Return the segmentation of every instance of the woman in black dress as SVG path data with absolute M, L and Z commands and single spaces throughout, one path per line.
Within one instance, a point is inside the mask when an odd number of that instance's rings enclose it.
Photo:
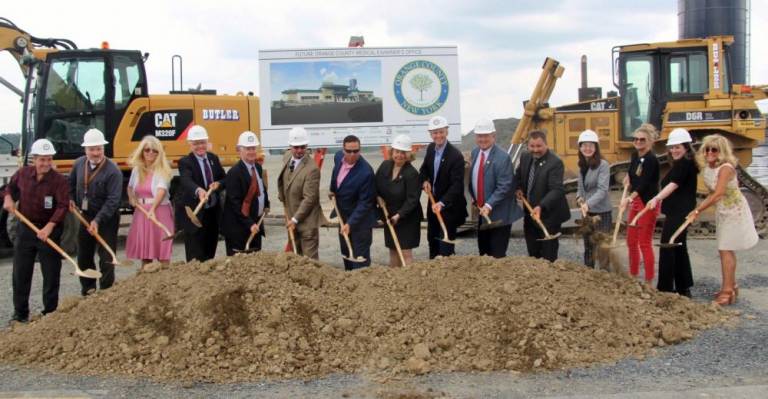
M 656 208 L 661 201 L 661 211 L 666 215 L 661 237 L 661 243 L 667 243 L 676 230 L 684 223 L 686 217 L 696 206 L 697 176 L 699 171 L 695 159 L 695 153 L 691 146 L 692 140 L 690 135 L 685 129 L 679 128 L 671 132 L 667 141 L 668 157 L 671 161 L 671 169 L 661 181 L 663 189 L 652 199 L 648 203 L 648 207 Z M 675 292 L 680 295 L 690 297 L 690 288 L 693 284 L 691 265 L 687 249 L 686 238 L 687 234 L 684 230 L 674 241 L 683 245 L 671 248 L 661 248 L 659 252 L 659 268 L 657 289 L 660 291 Z
M 390 151 L 390 160 L 383 161 L 376 173 L 376 187 L 377 195 L 383 199 L 386 205 L 390 220 L 393 225 L 403 253 L 404 260 L 408 264 L 412 262 L 412 248 L 418 247 L 420 242 L 420 225 L 423 213 L 420 204 L 421 187 L 418 172 L 411 164 L 413 157 L 411 150 L 412 142 L 409 136 L 403 134 L 394 138 Z M 398 256 L 393 238 L 388 229 L 385 229 L 385 244 L 390 254 L 390 266 L 402 266 Z

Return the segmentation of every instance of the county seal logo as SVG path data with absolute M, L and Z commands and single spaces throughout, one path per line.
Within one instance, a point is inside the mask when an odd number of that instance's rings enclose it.
M 449 83 L 446 73 L 436 64 L 430 61 L 422 60 L 414 60 L 401 67 L 394 79 L 394 94 L 399 105 L 409 113 L 417 115 L 430 115 L 439 110 L 446 102 L 449 92 Z

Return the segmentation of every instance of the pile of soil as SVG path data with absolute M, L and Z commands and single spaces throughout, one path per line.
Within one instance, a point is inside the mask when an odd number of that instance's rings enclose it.
M 348 272 L 291 254 L 258 253 L 200 263 L 178 263 L 162 269 L 158 264 L 110 289 L 83 299 L 67 298 L 56 312 L 30 324 L 16 326 L 0 333 L 0 360 L 83 374 L 103 373 L 142 376 L 163 380 L 227 382 L 261 380 L 267 378 L 310 378 L 338 372 L 362 372 L 389 375 L 437 371 L 506 370 L 523 371 L 567 368 L 617 360 L 630 356 L 643 357 L 654 348 L 691 339 L 696 332 L 727 320 L 730 316 L 716 307 L 696 303 L 677 295 L 661 293 L 636 281 L 564 261 L 554 263 L 528 258 L 455 257 L 419 263 L 404 269 L 374 267 Z

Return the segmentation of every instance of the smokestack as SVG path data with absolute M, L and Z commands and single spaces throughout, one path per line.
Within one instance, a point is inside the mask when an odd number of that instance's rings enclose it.
M 587 56 L 582 54 L 581 59 L 581 86 L 578 90 L 579 103 L 581 102 L 600 99 L 602 96 L 602 89 L 599 87 L 588 87 L 587 64 Z
M 582 54 L 581 59 L 581 88 L 585 90 L 588 86 L 587 67 L 587 56 Z

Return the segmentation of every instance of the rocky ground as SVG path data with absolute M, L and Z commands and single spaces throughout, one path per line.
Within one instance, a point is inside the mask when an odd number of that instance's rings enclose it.
M 65 300 L 60 314 L 3 335 L 0 393 L 30 392 L 85 397 L 340 397 L 514 397 L 613 394 L 631 392 L 684 392 L 697 389 L 751 386 L 748 397 L 768 383 L 768 351 L 765 347 L 768 274 L 762 268 L 768 249 L 764 243 L 738 256 L 741 298 L 730 321 L 697 334 L 698 327 L 722 321 L 723 314 L 711 311 L 707 302 L 718 286 L 719 271 L 714 240 L 695 240 L 690 243 L 695 277 L 694 302 L 654 292 L 631 280 L 620 280 L 566 263 L 551 266 L 528 260 L 508 259 L 497 263 L 475 257 L 450 259 L 443 267 L 427 262 L 404 272 L 380 268 L 354 274 L 281 255 L 256 256 L 205 266 L 177 266 L 129 279 L 136 268 L 121 268 L 118 286 L 85 301 Z M 321 259 L 340 267 L 335 234 L 329 230 L 323 233 Z M 561 257 L 578 262 L 581 242 L 563 238 Z M 12 342 L 36 348 L 34 359 L 8 349 Z M 460 240 L 458 254 L 472 255 L 476 247 L 473 237 Z M 75 295 L 78 288 L 74 277 L 65 275 L 62 296 Z M 0 300 L 0 318 L 10 318 L 10 294 Z M 0 278 L 10 287 L 10 261 L 0 263 Z M 374 263 L 387 263 L 386 249 L 374 247 Z M 522 254 L 524 243 L 513 238 L 509 254 Z M 664 339 L 664 325 L 684 326 L 665 332 L 670 341 L 686 340 L 670 347 Z M 39 309 L 39 279 L 33 289 L 33 309 Z M 700 325 L 686 319 L 691 310 L 705 319 Z M 278 250 L 284 242 L 267 241 L 267 250 Z M 272 295 L 290 287 L 301 295 Z M 415 257 L 425 259 L 425 248 L 418 249 Z M 153 326 L 176 326 L 164 333 Z M 26 362 L 45 362 L 45 367 L 21 364 Z M 217 358 L 217 369 L 209 365 L 210 357 Z M 303 302 L 306 318 L 297 317 Z M 248 325 L 251 331 L 238 331 L 238 326 Z M 583 348 L 573 343 L 588 338 Z M 522 319 L 500 320 L 518 314 Z M 174 258 L 183 252 L 177 244 Z M 445 329 L 462 325 L 463 331 Z M 224 302 L 239 305 L 224 309 Z M 234 363 L 246 362 L 248 370 Z M 247 323 L 241 312 L 247 308 Z

